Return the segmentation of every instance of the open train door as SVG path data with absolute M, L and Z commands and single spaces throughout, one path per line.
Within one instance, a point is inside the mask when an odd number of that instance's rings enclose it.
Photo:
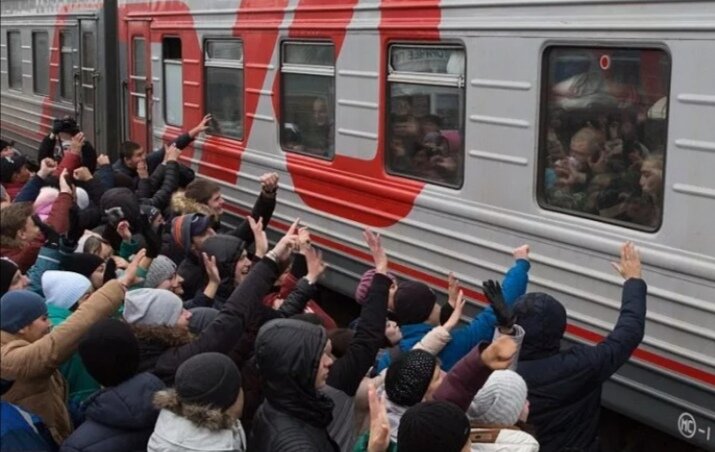
M 98 105 L 98 83 L 100 75 L 98 71 L 98 50 L 97 17 L 84 17 L 79 19 L 79 72 L 75 74 L 76 90 L 75 109 L 79 124 L 87 140 L 96 145 L 97 141 L 97 132 L 98 122 L 96 105 Z
M 125 97 L 127 103 L 126 108 L 128 115 L 128 139 L 142 145 L 148 153 L 152 151 L 152 108 L 153 86 L 151 80 L 151 60 L 150 19 L 130 19 L 128 23 L 128 57 L 129 79 L 124 89 L 128 90 L 129 95 Z

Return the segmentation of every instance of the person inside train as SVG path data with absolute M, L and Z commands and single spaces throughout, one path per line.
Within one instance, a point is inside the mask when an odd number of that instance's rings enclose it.
M 624 280 L 620 315 L 612 332 L 596 345 L 576 345 L 561 351 L 561 342 L 566 329 L 567 313 L 563 305 L 550 295 L 543 293 L 528 293 L 517 300 L 514 310 L 516 323 L 522 326 L 526 333 L 522 343 L 517 371 L 524 379 L 528 385 L 530 408 L 529 422 L 536 428 L 536 436 L 543 452 L 570 450 L 595 451 L 600 450 L 597 438 L 602 384 L 626 362 L 643 339 L 645 323 L 647 286 L 642 278 L 640 257 L 634 245 L 628 241 L 621 248 L 620 262 L 613 265 Z
M 300 126 L 301 134 L 301 142 L 292 148 L 296 150 L 326 157 L 331 156 L 334 151 L 335 128 L 328 110 L 328 104 L 323 97 L 318 97 L 313 100 L 311 107 L 311 114 L 306 122 Z
M 68 116 L 61 118 L 53 119 L 51 131 L 48 135 L 44 137 L 38 149 L 38 161 L 48 157 L 60 162 L 72 144 L 73 138 L 81 133 L 81 129 L 74 118 Z M 97 153 L 93 146 L 88 140 L 83 140 L 80 153 L 81 161 L 80 166 L 87 167 L 93 174 L 96 168 Z

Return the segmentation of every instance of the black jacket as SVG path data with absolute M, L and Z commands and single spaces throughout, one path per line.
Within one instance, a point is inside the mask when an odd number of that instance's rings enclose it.
M 333 401 L 316 390 L 315 383 L 320 361 L 327 342 L 327 334 L 323 328 L 299 320 L 280 319 L 271 321 L 262 327 L 256 341 L 256 359 L 263 382 L 266 399 L 259 408 L 254 419 L 249 444 L 249 450 L 259 452 L 322 452 L 339 451 L 338 446 L 329 436 L 327 428 L 332 419 Z
M 176 370 L 183 362 L 195 355 L 206 352 L 215 352 L 227 354 L 237 345 L 244 331 L 247 320 L 253 317 L 260 308 L 262 299 L 272 286 L 278 274 L 278 267 L 272 260 L 265 258 L 257 263 L 240 286 L 233 292 L 216 317 L 201 333 L 197 338 L 183 345 L 177 346 L 164 345 L 158 354 L 161 344 L 147 344 L 139 336 L 141 369 L 150 371 L 160 378 L 168 385 L 172 385 Z M 154 363 L 147 366 L 147 362 Z
M 112 164 L 112 169 L 116 172 L 122 174 L 132 180 L 135 189 L 138 188 L 140 180 L 136 170 L 126 166 L 122 157 L 121 157 Z M 146 160 L 147 164 L 147 170 L 151 176 L 164 160 L 165 152 L 164 148 L 160 147 L 152 152 L 147 154 Z M 178 172 L 178 184 L 183 187 L 192 181 L 195 177 L 193 170 L 183 165 L 179 165 Z M 177 138 L 176 143 L 177 148 L 183 149 L 189 145 L 193 140 L 188 133 L 184 133 Z M 156 188 L 156 182 L 154 182 Z
M 165 389 L 165 385 L 154 375 L 147 373 L 141 373 L 117 386 L 99 391 L 86 402 L 86 421 L 62 444 L 60 451 L 65 452 L 122 452 L 145 451 L 159 413 L 152 403 L 155 392 Z
M 520 351 L 520 358 L 517 371 L 526 381 L 529 393 L 530 411 L 528 422 L 536 427 L 536 436 L 543 452 L 559 451 L 598 451 L 597 435 L 602 384 L 626 362 L 642 340 L 644 334 L 647 286 L 642 279 L 629 279 L 623 286 L 621 314 L 613 330 L 602 342 L 594 346 L 576 345 L 564 351 L 559 351 L 560 340 L 565 328 L 566 318 L 564 307 L 548 295 L 540 294 L 525 305 L 523 301 L 516 306 L 517 322 L 527 332 Z
M 58 137 L 51 138 L 47 135 L 40 144 L 38 151 L 38 163 L 47 157 L 52 158 L 59 163 L 65 153 L 57 148 Z M 81 150 L 81 158 L 82 166 L 87 167 L 91 173 L 95 173 L 97 154 L 90 141 L 85 141 Z

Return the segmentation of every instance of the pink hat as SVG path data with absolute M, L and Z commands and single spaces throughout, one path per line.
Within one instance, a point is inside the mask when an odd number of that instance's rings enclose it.
M 34 211 L 40 218 L 44 222 L 48 217 L 51 211 L 54 202 L 59 194 L 59 190 L 55 188 L 51 187 L 43 187 L 40 191 L 34 203 Z
M 355 301 L 360 304 L 364 304 L 367 300 L 367 296 L 374 276 L 376 272 L 375 268 L 368 270 L 362 275 L 355 292 Z M 394 274 L 388 273 L 387 276 L 394 282 L 392 283 L 397 283 L 397 279 Z

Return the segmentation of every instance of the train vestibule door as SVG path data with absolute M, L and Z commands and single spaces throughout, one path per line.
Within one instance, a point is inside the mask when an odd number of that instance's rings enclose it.
M 98 69 L 98 51 L 97 18 L 80 18 L 79 23 L 79 69 L 75 76 L 75 91 L 76 95 L 75 108 L 78 117 L 78 121 L 86 139 L 96 145 L 98 138 L 98 132 L 97 128 L 99 124 L 97 116 L 98 92 L 98 83 L 100 76 Z
M 148 153 L 152 151 L 152 109 L 153 87 L 151 75 L 151 56 L 150 19 L 145 20 L 129 20 L 128 25 L 128 58 L 127 65 L 129 78 L 124 84 L 124 88 L 128 93 L 125 106 L 128 118 L 128 139 L 142 145 Z

